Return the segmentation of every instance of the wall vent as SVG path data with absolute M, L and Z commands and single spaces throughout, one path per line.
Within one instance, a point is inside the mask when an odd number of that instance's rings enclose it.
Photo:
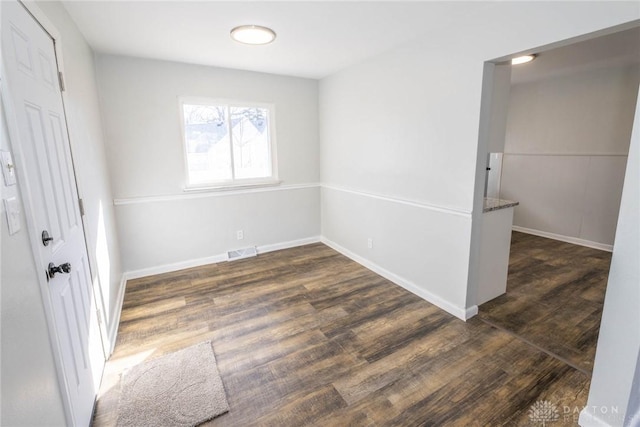
M 227 254 L 227 261 L 231 261 L 236 260 L 257 256 L 257 249 L 254 245 L 254 247 L 245 248 L 236 250 L 228 251 Z

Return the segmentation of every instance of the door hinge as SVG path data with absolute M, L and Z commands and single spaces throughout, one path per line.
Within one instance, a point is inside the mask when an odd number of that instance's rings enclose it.
M 58 73 L 60 88 L 61 91 L 65 91 L 65 86 L 63 74 L 62 72 L 58 72 Z
M 85 215 L 85 211 L 84 206 L 83 199 L 78 199 L 79 208 L 81 216 L 83 216 Z

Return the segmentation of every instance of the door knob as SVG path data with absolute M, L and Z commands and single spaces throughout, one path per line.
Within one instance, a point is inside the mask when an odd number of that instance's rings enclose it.
M 49 263 L 48 268 L 48 273 L 50 278 L 54 277 L 56 273 L 68 273 L 71 271 L 71 267 L 70 263 L 64 263 L 56 267 L 53 263 Z

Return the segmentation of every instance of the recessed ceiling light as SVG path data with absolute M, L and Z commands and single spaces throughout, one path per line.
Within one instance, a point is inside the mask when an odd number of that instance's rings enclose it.
M 526 63 L 533 61 L 536 57 L 535 53 L 530 55 L 525 55 L 514 58 L 511 60 L 511 64 L 514 65 L 518 65 Z
M 255 45 L 261 45 L 271 43 L 276 37 L 275 32 L 269 28 L 255 25 L 242 25 L 232 29 L 230 33 L 232 39 L 241 43 Z

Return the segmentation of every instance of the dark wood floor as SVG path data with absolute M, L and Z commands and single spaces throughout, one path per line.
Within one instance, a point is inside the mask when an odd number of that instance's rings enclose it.
M 528 341 L 554 354 L 590 375 L 592 371 L 611 257 L 611 253 L 518 232 L 513 232 L 506 294 L 481 306 L 479 317 L 508 330 Z
M 536 401 L 547 400 L 558 407 L 563 425 L 577 425 L 577 413 L 564 417 L 563 409 L 585 406 L 590 376 L 512 335 L 477 318 L 465 323 L 355 263 L 322 244 L 315 244 L 261 255 L 256 258 L 212 265 L 128 282 L 116 349 L 107 366 L 93 424 L 97 426 L 113 426 L 116 420 L 120 373 L 133 365 L 208 339 L 212 341 L 231 411 L 207 424 L 214 426 L 305 426 L 445 425 L 460 426 L 532 425 L 528 410 Z

